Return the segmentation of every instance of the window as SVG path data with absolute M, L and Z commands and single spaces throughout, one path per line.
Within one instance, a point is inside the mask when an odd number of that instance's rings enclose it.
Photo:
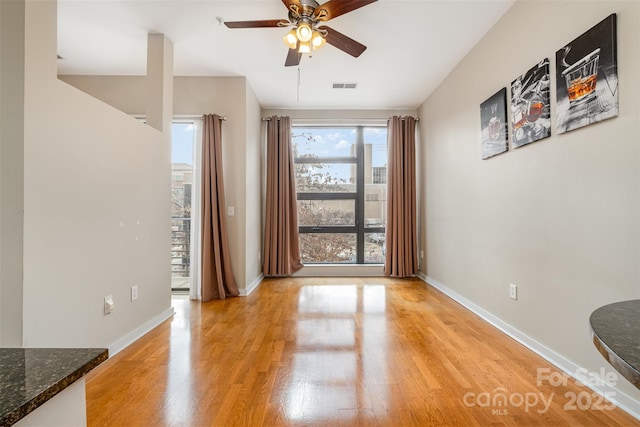
M 310 127 L 294 126 L 292 132 L 296 178 L 298 220 L 302 261 L 306 264 L 321 263 L 350 263 L 355 264 L 380 263 L 384 261 L 385 248 L 386 200 L 387 129 L 383 126 Z
M 172 287 L 173 291 L 189 290 L 191 272 L 192 220 L 192 196 L 194 153 L 196 134 L 196 124 L 192 121 L 175 121 L 172 126 L 172 202 L 171 243 L 171 263 Z
M 373 183 L 376 184 L 386 184 L 387 182 L 387 168 L 388 167 L 385 166 L 381 167 L 373 167 Z

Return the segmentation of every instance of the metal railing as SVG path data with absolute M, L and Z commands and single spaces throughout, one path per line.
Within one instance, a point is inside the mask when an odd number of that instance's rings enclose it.
M 171 224 L 172 228 L 171 241 L 171 269 L 172 277 L 190 277 L 190 247 L 191 219 L 188 217 L 180 217 L 172 216 L 172 220 Z

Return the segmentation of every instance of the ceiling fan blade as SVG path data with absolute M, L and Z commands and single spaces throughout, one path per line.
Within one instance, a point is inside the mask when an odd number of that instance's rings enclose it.
M 359 57 L 367 48 L 367 47 L 343 34 L 327 26 L 326 25 L 320 28 L 328 33 L 325 38 L 326 42 L 345 52 L 354 57 Z
M 320 21 L 327 21 L 336 17 L 347 13 L 376 1 L 378 0 L 329 0 L 329 1 L 318 6 L 312 15 Z
M 253 28 L 276 27 L 280 27 L 288 25 L 289 23 L 288 21 L 280 19 L 276 19 L 272 20 L 265 20 L 245 21 L 241 21 L 223 22 L 229 28 L 235 29 L 238 28 Z
M 298 49 L 289 49 L 285 63 L 285 67 L 291 66 L 295 66 L 299 65 L 301 58 L 302 54 L 298 53 Z
M 289 11 L 290 9 L 291 11 L 291 6 L 293 5 L 297 7 L 298 14 L 299 13 L 301 13 L 303 9 L 302 5 L 299 0 L 282 0 L 282 1 Z

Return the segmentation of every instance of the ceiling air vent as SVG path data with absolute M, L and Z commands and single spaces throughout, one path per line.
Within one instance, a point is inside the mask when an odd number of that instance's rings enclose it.
M 333 83 L 332 88 L 335 89 L 356 89 L 357 87 L 357 83 Z

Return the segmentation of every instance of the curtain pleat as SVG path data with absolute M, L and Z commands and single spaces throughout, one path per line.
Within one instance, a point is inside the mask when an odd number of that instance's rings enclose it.
M 281 117 L 272 116 L 267 124 L 267 164 L 266 207 L 263 274 L 268 277 L 276 277 L 289 276 L 302 267 L 299 245 L 295 180 L 295 172 L 293 160 L 293 152 L 291 140 L 291 118 L 286 116 Z
M 418 270 L 416 219 L 416 175 L 415 118 L 393 116 L 388 123 L 388 195 L 386 241 L 386 250 L 384 270 L 385 275 L 395 277 L 405 277 L 414 276 Z
M 202 272 L 202 301 L 208 301 L 214 299 L 222 299 L 239 295 L 239 291 L 233 275 L 228 239 L 225 211 L 226 207 L 225 203 L 222 158 L 222 140 L 221 117 L 217 115 L 203 115 L 203 140 L 202 149 L 203 153 L 202 168 Z

